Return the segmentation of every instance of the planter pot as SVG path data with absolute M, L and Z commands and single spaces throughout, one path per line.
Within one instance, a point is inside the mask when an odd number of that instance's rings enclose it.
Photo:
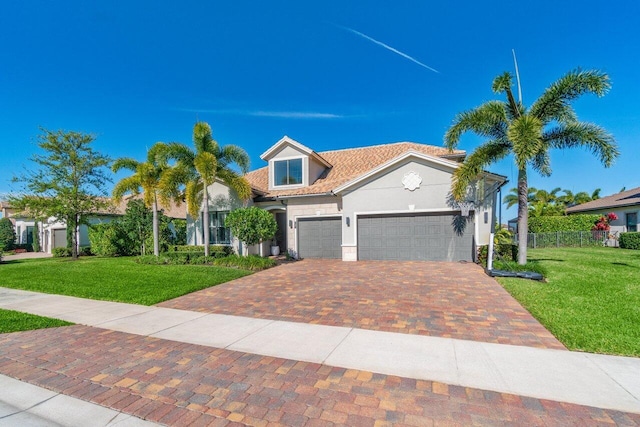
M 270 248 L 272 257 L 273 256 L 278 256 L 280 253 L 280 247 L 278 246 L 271 246 Z

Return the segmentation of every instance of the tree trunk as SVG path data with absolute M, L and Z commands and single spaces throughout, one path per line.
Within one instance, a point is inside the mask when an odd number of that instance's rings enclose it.
M 518 264 L 523 265 L 527 263 L 527 250 L 528 228 L 528 192 L 527 173 L 526 167 L 518 171 Z
M 152 208 L 153 212 L 152 211 L 153 217 L 153 232 L 154 250 L 154 254 L 157 258 L 159 255 L 159 235 L 158 212 L 158 208 L 157 199 L 155 195 L 154 196 L 153 204 Z
M 210 244 L 210 238 L 209 215 L 209 208 L 208 185 L 206 181 L 202 183 L 204 187 L 203 200 L 203 223 L 204 245 L 204 251 L 206 257 L 210 256 L 210 252 L 209 248 Z
M 75 213 L 73 216 L 73 223 L 70 228 L 71 228 L 72 232 L 71 233 L 71 251 L 73 261 L 78 259 L 78 242 L 77 238 L 78 234 L 77 230 L 78 228 L 78 221 L 79 223 L 78 217 Z

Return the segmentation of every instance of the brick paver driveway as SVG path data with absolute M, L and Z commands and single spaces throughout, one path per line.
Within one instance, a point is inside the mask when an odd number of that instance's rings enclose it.
M 640 425 L 640 415 L 426 381 L 206 347 L 77 325 L 68 327 L 0 335 L 0 373 L 150 420 L 173 426 L 239 426 L 282 427 L 289 426 L 348 427 L 505 425 L 522 426 L 559 426 Z
M 242 316 L 368 329 L 546 348 L 565 349 L 561 344 L 493 279 L 487 276 L 480 266 L 470 263 L 373 261 L 344 262 L 337 260 L 309 260 L 284 265 L 159 304 L 164 307 Z

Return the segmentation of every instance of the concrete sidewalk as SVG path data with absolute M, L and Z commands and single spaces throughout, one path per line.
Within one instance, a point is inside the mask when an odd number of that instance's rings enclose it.
M 406 377 L 571 403 L 640 414 L 640 359 L 488 343 L 349 328 L 278 321 L 100 301 L 0 288 L 0 308 L 22 311 L 66 320 L 91 326 L 135 334 L 244 352 Z
M 124 427 L 150 427 L 159 425 L 124 413 L 95 404 L 38 387 L 0 374 L 0 422 L 0 426 L 71 426 L 84 427 L 89 425 L 93 426 Z

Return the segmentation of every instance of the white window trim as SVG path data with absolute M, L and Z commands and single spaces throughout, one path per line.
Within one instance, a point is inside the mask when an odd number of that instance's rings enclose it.
M 308 179 L 308 164 L 305 168 L 305 158 L 309 158 L 306 156 L 290 156 L 286 157 L 280 157 L 269 160 L 269 174 L 271 189 L 291 189 L 303 187 L 307 185 Z M 275 163 L 281 161 L 286 161 L 295 160 L 297 159 L 301 159 L 302 181 L 300 184 L 276 185 L 275 178 Z

